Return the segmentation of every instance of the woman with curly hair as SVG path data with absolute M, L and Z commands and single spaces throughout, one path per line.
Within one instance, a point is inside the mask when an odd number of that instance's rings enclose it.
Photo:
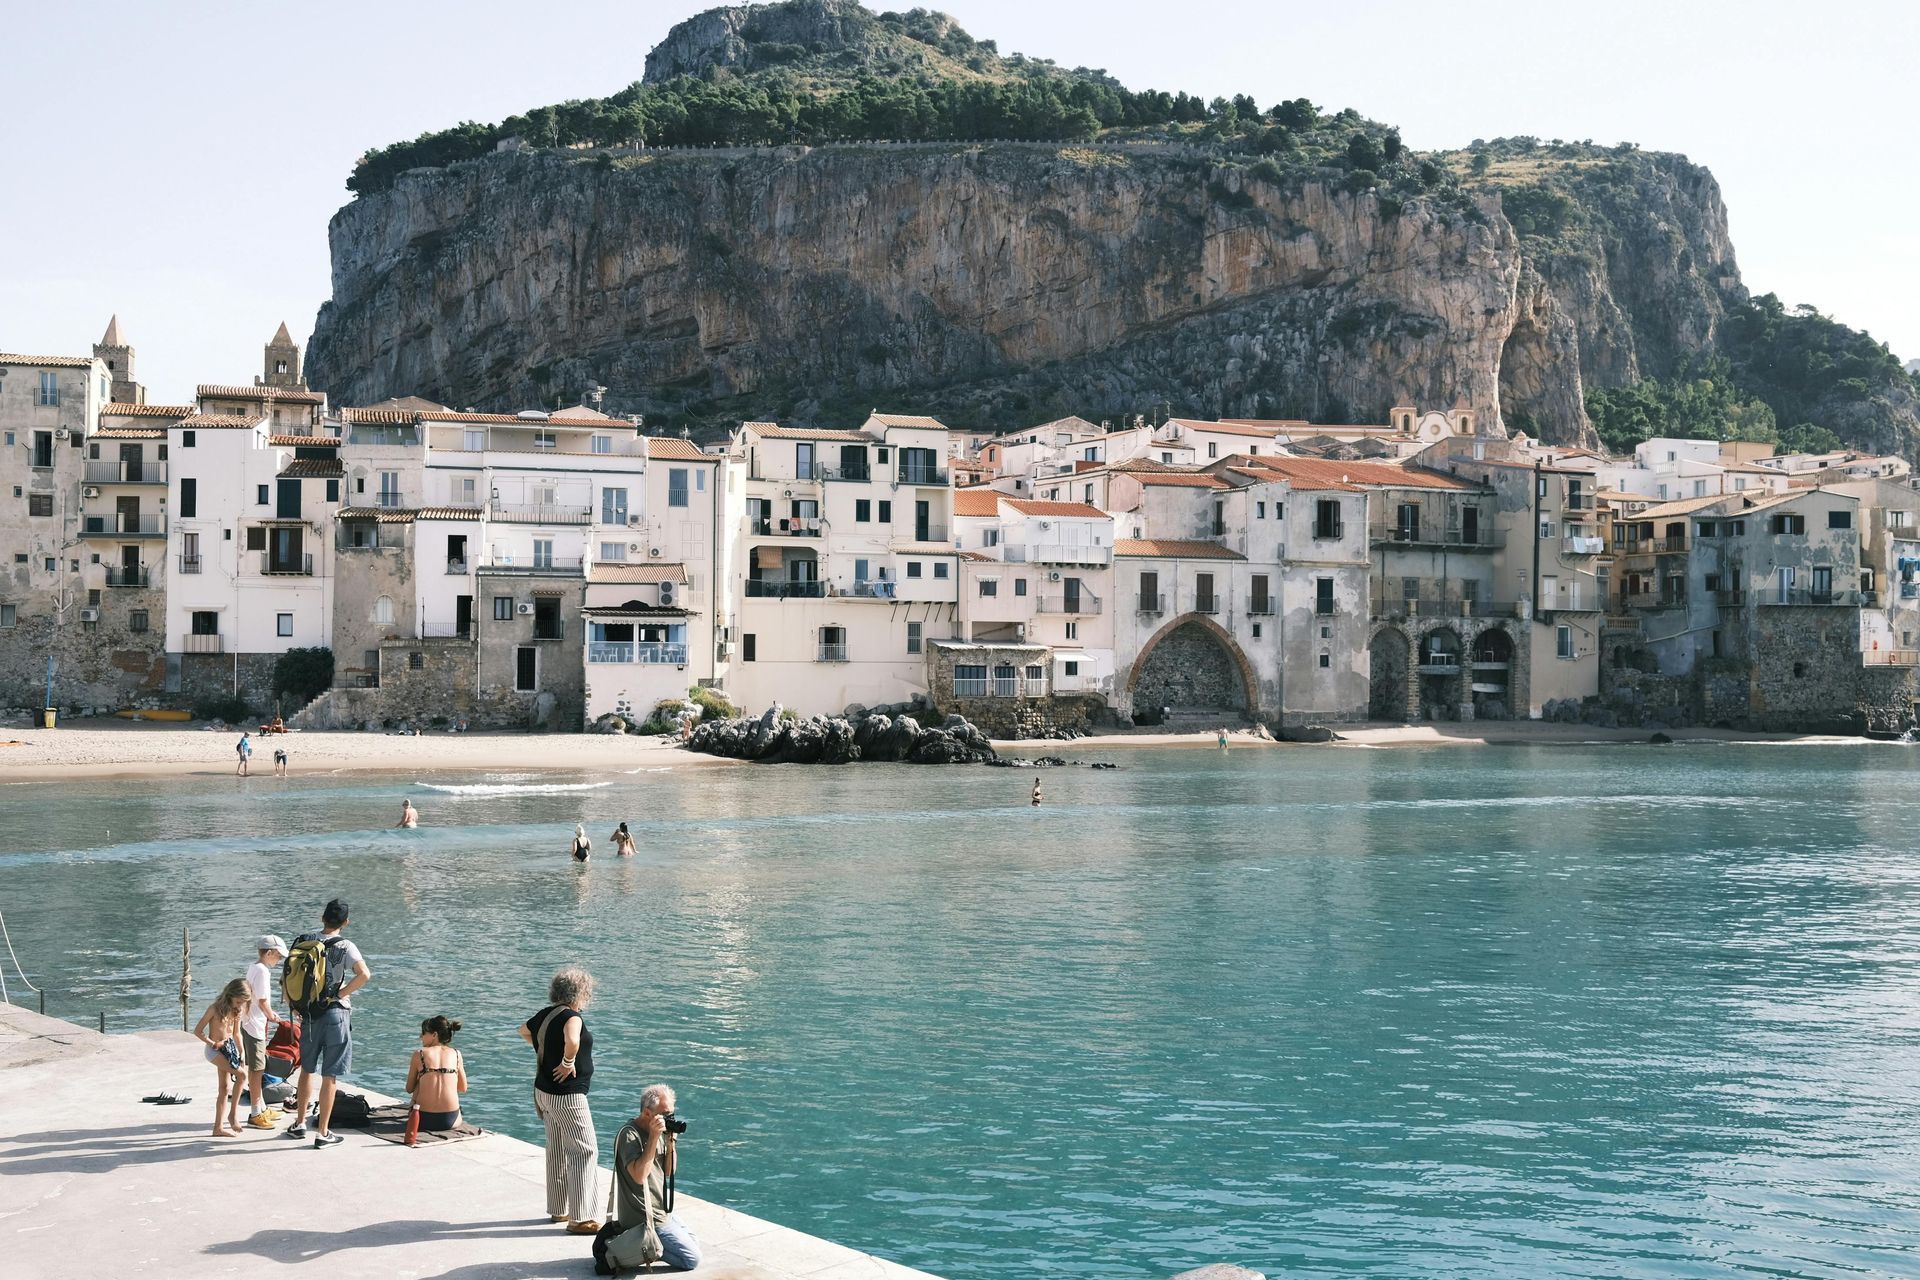
M 518 1029 L 521 1037 L 536 1048 L 535 1107 L 545 1125 L 547 1208 L 552 1221 L 568 1223 L 569 1232 L 592 1236 L 601 1228 L 592 1211 L 597 1189 L 597 1142 L 588 1100 L 592 1071 L 592 1038 L 582 1016 L 594 993 L 594 978 L 582 968 L 570 967 L 556 972 L 550 984 L 548 1004 Z

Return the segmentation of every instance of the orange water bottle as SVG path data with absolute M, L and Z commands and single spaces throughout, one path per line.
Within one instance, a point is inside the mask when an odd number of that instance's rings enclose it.
M 405 1134 L 405 1144 L 410 1147 L 415 1146 L 420 1127 L 421 1117 L 420 1109 L 417 1103 L 411 1107 Z

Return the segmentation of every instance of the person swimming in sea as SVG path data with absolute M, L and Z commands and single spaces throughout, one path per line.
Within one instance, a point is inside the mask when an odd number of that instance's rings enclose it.
M 1033 807 L 1039 807 L 1042 805 L 1043 797 L 1042 789 L 1040 780 L 1036 776 L 1031 795 L 1031 803 Z
M 397 829 L 413 829 L 418 827 L 419 816 L 410 799 L 404 799 L 401 819 L 397 825 Z
M 589 860 L 591 853 L 591 843 L 582 825 L 577 823 L 575 830 L 570 852 L 574 861 L 583 862 Z
M 626 824 L 623 820 L 619 825 L 612 837 L 616 857 L 630 857 L 635 856 L 636 850 L 634 842 Z

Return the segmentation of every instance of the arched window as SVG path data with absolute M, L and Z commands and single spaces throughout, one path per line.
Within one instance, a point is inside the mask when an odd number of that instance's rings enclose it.
M 394 620 L 394 608 L 392 598 L 382 595 L 375 601 L 373 611 L 373 621 L 382 624 L 391 624 Z

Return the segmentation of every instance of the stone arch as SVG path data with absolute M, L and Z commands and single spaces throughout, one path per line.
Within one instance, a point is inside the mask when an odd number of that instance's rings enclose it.
M 1405 633 L 1396 627 L 1384 627 L 1374 633 L 1369 643 L 1369 717 L 1378 720 L 1404 721 L 1408 718 L 1410 703 L 1411 646 Z
M 1512 679 L 1517 648 L 1513 638 L 1502 625 L 1484 627 L 1472 638 L 1467 675 L 1475 719 L 1514 719 Z
M 1466 656 L 1460 635 L 1450 626 L 1439 626 L 1423 632 L 1419 639 L 1418 659 L 1420 707 L 1422 718 L 1448 720 L 1459 718 L 1466 699 L 1466 683 L 1463 679 L 1464 663 Z
M 1209 616 L 1192 612 L 1169 620 L 1146 641 L 1133 662 L 1128 684 L 1129 704 L 1136 709 L 1195 704 L 1178 696 L 1185 693 L 1202 698 L 1212 697 L 1215 688 L 1226 698 L 1228 707 L 1258 718 L 1260 712 L 1259 683 L 1252 665 L 1231 635 Z M 1204 661 L 1208 652 L 1218 654 L 1225 671 Z M 1203 665 L 1196 668 L 1187 665 L 1188 660 L 1198 657 Z M 1218 701 L 1198 704 L 1218 707 Z

